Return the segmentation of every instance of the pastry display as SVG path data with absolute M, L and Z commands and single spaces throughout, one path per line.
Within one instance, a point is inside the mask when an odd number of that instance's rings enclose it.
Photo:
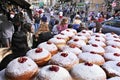
M 77 33 L 77 31 L 73 29 L 70 28 L 62 31 L 59 34 L 55 35 L 47 41 L 40 43 L 39 44 L 36 48 L 30 49 L 26 54 L 26 56 L 20 57 L 17 58 L 11 61 L 4 70 L 0 71 L 0 80 L 120 80 L 120 36 L 114 33 L 105 33 L 107 34 L 99 33 L 94 33 L 90 30 L 81 30 L 83 31 Z

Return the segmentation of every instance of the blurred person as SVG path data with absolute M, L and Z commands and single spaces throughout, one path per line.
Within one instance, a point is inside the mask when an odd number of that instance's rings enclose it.
M 67 18 L 63 18 L 61 22 L 58 26 L 57 29 L 58 29 L 58 33 L 59 33 L 64 30 L 68 28 L 68 19 Z
M 12 8 L 12 10 L 9 10 L 7 13 L 7 17 L 9 21 L 13 21 L 13 20 L 15 16 L 15 12 Z
M 105 19 L 103 15 L 100 15 L 98 18 L 98 22 L 100 22 L 100 23 L 104 21 L 105 21 Z
M 55 24 L 56 18 L 55 20 L 54 16 L 51 16 L 50 19 L 49 24 L 49 28 L 51 32 L 52 30 L 52 29 Z
M 21 29 L 21 31 L 24 31 L 26 33 L 27 37 L 27 42 L 29 47 L 31 48 L 33 44 L 33 38 L 34 30 L 31 23 L 25 23 Z
M 34 20 L 35 32 L 37 31 L 40 25 L 40 21 L 41 17 L 40 17 L 39 13 L 36 13 L 33 17 Z
M 43 14 L 43 16 L 41 18 L 41 23 L 40 23 L 41 25 L 43 21 L 43 23 L 48 23 L 47 20 L 47 18 L 45 14 Z
M 76 15 L 75 19 L 73 21 L 73 29 L 76 29 L 78 31 L 81 26 L 82 22 L 80 19 L 79 15 Z
M 55 24 L 53 27 L 52 31 L 54 35 L 58 34 L 58 29 L 57 28 L 59 24 L 59 20 L 57 20 L 56 19 Z
M 59 13 L 59 19 L 61 20 L 63 17 L 63 12 L 61 10 Z
M 90 22 L 89 25 L 89 29 L 92 30 L 94 31 L 92 32 L 101 32 L 102 28 L 102 24 L 99 22 L 93 17 L 92 17 Z
M 50 14 L 50 16 L 54 16 L 54 12 L 53 9 L 51 9 Z
M 33 41 L 33 47 L 32 48 L 38 47 L 36 46 L 42 42 L 44 42 L 48 40 L 52 37 L 53 37 L 53 34 L 50 30 L 48 26 L 47 18 L 43 18 L 45 19 L 42 21 L 38 30 L 34 35 L 33 38 L 34 36 Z M 44 21 L 44 22 L 43 23 L 43 21 Z
M 22 13 L 17 13 L 19 14 L 16 14 L 13 20 L 13 24 L 14 26 L 15 32 L 20 31 L 22 26 L 23 26 L 24 22 L 24 18 Z
M 88 26 L 89 30 L 92 30 L 96 25 L 97 24 L 93 21 L 97 20 L 93 17 L 95 16 L 91 16 L 89 22 L 88 21 Z
M 10 47 L 11 43 L 12 36 L 14 32 L 14 27 L 12 23 L 13 22 L 8 21 L 6 16 L 4 14 L 2 17 L 2 21 L 3 21 L 0 25 L 0 31 L 1 35 L 0 33 L 1 39 L 2 47 Z

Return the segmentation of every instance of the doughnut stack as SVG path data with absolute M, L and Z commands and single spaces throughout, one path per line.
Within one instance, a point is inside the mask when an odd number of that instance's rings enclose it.
M 39 44 L 38 47 L 35 48 L 28 51 L 24 57 L 19 57 L 10 62 L 4 70 L 0 71 L 0 79 L 3 80 L 120 80 L 120 36 L 112 32 L 113 33 L 105 33 L 107 34 L 99 33 L 93 33 L 92 31 L 88 30 L 81 30 L 83 31 L 77 33 L 77 31 L 73 29 L 67 29 L 56 35 L 52 38 L 45 42 Z

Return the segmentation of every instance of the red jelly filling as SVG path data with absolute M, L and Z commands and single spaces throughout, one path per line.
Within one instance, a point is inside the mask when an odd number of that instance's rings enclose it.
M 18 58 L 18 62 L 22 63 L 26 62 L 27 58 L 23 57 L 19 57 L 21 58 Z
M 118 56 L 119 58 L 120 54 L 118 53 L 114 53 L 114 56 Z
M 79 39 L 74 39 L 74 41 L 79 41 Z
M 61 53 L 61 56 L 66 57 L 69 55 L 66 53 Z
M 53 44 L 49 41 L 47 41 L 47 44 Z
M 92 54 L 97 54 L 93 51 L 89 52 Z
M 120 66 L 120 62 L 119 63 L 118 61 L 117 66 Z
M 42 51 L 43 49 L 42 48 L 38 48 L 34 51 L 37 53 L 43 52 Z
M 88 62 L 86 62 L 85 65 L 89 66 L 93 66 L 93 64 Z
M 91 45 L 94 47 L 98 47 L 98 45 L 94 44 Z
M 59 67 L 58 66 L 53 66 L 49 67 L 50 72 L 51 71 L 55 71 L 56 73 L 59 69 Z

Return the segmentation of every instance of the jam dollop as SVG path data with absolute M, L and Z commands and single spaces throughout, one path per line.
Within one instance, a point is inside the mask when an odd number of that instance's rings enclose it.
M 98 35 L 94 36 L 97 37 L 101 37 Z
M 118 53 L 114 53 L 114 56 L 118 56 L 119 58 L 120 54 Z
M 77 46 L 73 44 L 68 45 L 71 47 L 69 48 L 75 48 Z
M 99 39 L 95 39 L 95 41 L 101 41 Z
M 47 41 L 47 44 L 53 44 L 49 41 Z
M 76 40 L 76 42 L 80 40 L 78 39 L 74 39 L 75 42 Z
M 26 62 L 27 58 L 23 57 L 19 57 L 21 58 L 18 58 L 18 62 L 21 63 L 22 63 Z
M 113 48 L 116 48 L 116 46 L 112 45 Z
M 66 53 L 61 53 L 61 56 L 66 57 L 69 55 Z
M 66 31 L 70 32 L 68 31 L 71 31 L 67 29 Z
M 63 38 L 57 37 L 57 39 L 61 39 Z
M 120 40 L 115 40 L 113 41 L 120 42 Z
M 94 44 L 91 45 L 94 47 L 98 47 L 98 45 Z
M 120 67 L 120 62 L 118 62 L 117 65 L 118 66 Z
M 59 67 L 54 65 L 53 65 L 50 67 L 49 68 L 50 71 L 55 71 L 55 72 L 59 71 Z
M 43 49 L 42 48 L 38 48 L 34 51 L 37 53 L 39 53 L 43 51 Z
M 64 35 L 64 33 L 59 33 L 62 35 Z
M 113 36 L 115 38 L 119 38 L 117 36 Z
M 89 66 L 93 66 L 93 64 L 89 62 L 85 62 L 85 65 Z
M 79 34 L 78 34 L 77 36 L 83 36 Z
M 89 52 L 92 54 L 97 54 L 93 51 Z
M 82 33 L 87 33 L 84 31 L 82 31 Z

